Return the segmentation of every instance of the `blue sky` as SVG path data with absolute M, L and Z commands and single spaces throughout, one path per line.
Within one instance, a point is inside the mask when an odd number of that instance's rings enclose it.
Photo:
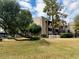
M 18 0 L 19 5 L 20 3 L 21 9 L 29 9 L 31 12 L 33 16 L 34 17 L 46 16 L 44 17 L 48 16 L 43 12 L 43 7 L 44 9 L 45 5 L 43 1 L 44 0 Z M 58 2 L 60 2 L 63 6 L 64 4 L 64 10 L 63 8 L 61 12 L 64 13 L 68 14 L 68 16 L 65 20 L 68 22 L 72 22 L 75 16 L 79 14 L 79 0 L 58 0 Z

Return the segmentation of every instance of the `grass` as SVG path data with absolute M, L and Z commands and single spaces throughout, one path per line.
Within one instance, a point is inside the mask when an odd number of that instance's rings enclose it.
M 50 42 L 48 42 L 44 40 L 40 40 L 38 41 L 22 41 L 8 42 L 0 42 L 0 59 L 79 59 L 79 40 L 54 40 Z

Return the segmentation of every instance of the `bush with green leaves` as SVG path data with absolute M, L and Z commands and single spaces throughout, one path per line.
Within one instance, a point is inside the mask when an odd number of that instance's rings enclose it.
M 73 36 L 73 34 L 71 33 L 61 33 L 60 36 L 62 38 L 72 38 Z
M 41 37 L 45 38 L 49 37 L 45 34 L 41 34 Z
M 32 36 L 31 38 L 30 36 L 30 40 L 33 40 L 31 41 L 36 40 L 40 40 L 40 37 L 36 36 Z
M 35 24 L 31 24 L 30 28 L 29 29 L 30 32 L 34 35 L 39 35 L 41 31 L 41 27 L 40 26 Z
M 40 40 L 40 36 L 37 35 L 40 35 L 41 31 L 41 27 L 40 26 L 35 24 L 31 24 L 29 27 L 29 32 L 31 33 L 30 40 Z

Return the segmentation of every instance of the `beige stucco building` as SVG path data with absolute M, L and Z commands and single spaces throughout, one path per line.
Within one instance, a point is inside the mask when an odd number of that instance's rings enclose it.
M 37 17 L 33 19 L 34 23 L 38 25 L 40 25 L 42 30 L 41 29 L 41 34 L 47 35 L 49 38 L 56 38 L 56 36 L 54 36 L 52 30 L 52 21 L 50 21 L 47 19 L 43 17 Z M 57 38 L 58 37 L 60 36 L 57 36 Z
M 52 28 L 52 22 L 47 19 L 43 17 L 37 17 L 33 19 L 34 23 L 41 26 L 42 29 L 41 34 L 52 35 L 53 35 Z M 61 21 L 60 25 L 61 23 L 64 24 L 62 28 L 60 28 L 66 32 L 69 30 L 72 32 L 74 32 L 74 25 L 75 24 L 71 23 L 68 25 L 64 20 L 64 23 L 62 19 L 62 23 Z M 62 30 L 62 32 L 63 32 L 63 31 Z
M 69 24 L 69 28 L 72 33 L 75 33 L 75 26 L 74 22 L 70 22 Z
M 41 34 L 45 34 L 48 35 L 48 20 L 42 17 L 37 17 L 33 19 L 34 23 L 41 26 L 42 30 L 41 29 Z

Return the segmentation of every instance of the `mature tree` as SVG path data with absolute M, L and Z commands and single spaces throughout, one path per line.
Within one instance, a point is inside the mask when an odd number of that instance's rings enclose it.
M 6 0 L 0 0 L 0 19 L 1 17 L 0 23 L 0 27 L 2 27 L 6 33 L 8 33 L 12 35 L 14 35 L 17 30 L 16 27 L 17 24 L 15 23 L 16 17 L 20 10 L 18 3 L 17 5 L 15 1 L 9 0 L 4 1 Z
M 57 0 L 44 0 L 44 1 L 46 5 L 44 9 L 44 13 L 45 11 L 49 17 L 52 17 L 52 28 L 54 33 L 55 31 L 54 30 L 55 28 L 59 28 L 60 26 L 59 25 L 60 21 L 60 17 L 66 17 L 67 15 L 59 12 L 61 11 L 63 6 L 61 4 L 57 3 Z
M 16 33 L 24 34 L 25 36 L 25 31 L 26 31 L 28 26 L 29 26 L 30 23 L 32 23 L 32 16 L 30 12 L 29 11 L 21 10 L 20 9 L 19 5 L 14 1 L 10 0 L 6 0 L 5 2 L 5 0 L 1 0 L 0 3 L 0 27 L 2 27 L 6 33 L 10 34 L 11 36 L 15 36 Z
M 28 28 L 31 22 L 32 23 L 33 22 L 31 13 L 29 12 L 31 11 L 25 10 L 21 10 L 19 14 L 18 13 L 17 21 L 18 27 L 20 32 L 23 33 L 23 34 L 25 37 L 28 31 Z

